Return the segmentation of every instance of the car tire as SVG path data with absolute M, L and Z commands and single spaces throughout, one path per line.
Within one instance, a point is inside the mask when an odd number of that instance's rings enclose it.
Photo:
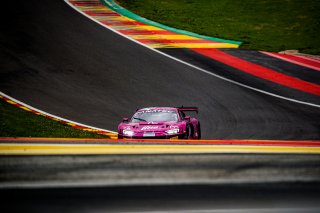
M 184 139 L 192 139 L 192 129 L 190 125 L 187 125 L 186 129 L 186 133 L 185 134 Z
M 198 135 L 197 139 L 201 139 L 201 129 L 200 122 L 198 122 L 198 126 L 197 131 L 198 129 Z

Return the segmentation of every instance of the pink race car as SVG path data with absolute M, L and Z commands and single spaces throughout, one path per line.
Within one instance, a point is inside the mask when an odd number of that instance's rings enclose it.
M 201 139 L 201 134 L 200 123 L 197 118 L 190 117 L 184 113 L 192 111 L 198 113 L 198 107 L 152 107 L 148 108 L 138 109 L 133 116 L 129 122 L 129 118 L 123 118 L 123 120 L 118 126 L 118 139 L 127 138 L 135 138 L 146 139 L 150 138 L 169 139 Z

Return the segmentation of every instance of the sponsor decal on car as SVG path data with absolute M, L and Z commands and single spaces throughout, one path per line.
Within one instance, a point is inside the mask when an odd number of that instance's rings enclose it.
M 148 124 L 157 124 L 157 122 L 156 122 L 150 121 L 152 122 L 148 122 Z
M 174 126 L 172 125 L 168 128 L 173 129 L 179 129 L 179 126 Z
M 145 126 L 140 129 L 142 130 L 151 130 L 158 129 L 158 126 Z

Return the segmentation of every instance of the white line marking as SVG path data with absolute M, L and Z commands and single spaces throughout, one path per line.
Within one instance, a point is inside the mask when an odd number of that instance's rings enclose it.
M 270 56 L 273 57 L 286 61 L 302 66 L 312 69 L 317 70 L 315 71 L 320 71 L 320 68 L 315 66 L 310 65 L 300 62 L 290 59 L 286 58 L 276 54 L 263 51 L 259 51 L 262 53 Z
M 108 26 L 101 23 L 90 16 L 81 11 L 73 5 L 67 0 L 64 0 L 67 4 L 78 12 L 95 22 L 105 28 L 110 30 L 115 33 L 128 39 L 138 44 L 158 53 L 174 60 L 181 63 L 198 70 L 209 75 L 213 76 L 226 81 L 237 85 L 260 93 L 274 97 L 285 100 L 314 107 L 319 108 L 320 108 L 320 105 L 319 105 L 312 103 L 301 101 L 286 97 L 267 92 L 267 91 L 262 90 L 249 86 L 246 85 L 232 80 L 213 73 L 211 73 L 211 72 L 201 68 L 193 65 L 174 57 L 164 53 L 158 50 L 151 48 L 146 45 L 139 42 L 115 30 Z
M 97 130 L 110 132 L 111 133 L 117 134 L 117 132 L 112 131 L 95 127 L 94 127 L 80 123 L 76 122 L 66 119 L 59 117 L 43 111 L 33 107 L 18 100 L 0 91 L 0 95 L 5 97 L 11 100 L 28 108 L 41 113 L 55 118 L 63 121 L 71 123 L 85 127 Z
M 320 63 L 320 59 L 313 58 L 302 55 L 293 55 L 297 57 L 298 57 L 311 61 L 318 63 Z

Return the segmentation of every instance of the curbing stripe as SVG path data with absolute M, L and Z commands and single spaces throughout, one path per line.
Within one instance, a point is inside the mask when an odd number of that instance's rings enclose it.
M 72 138 L 27 138 L 23 137 L 19 138 L 5 138 L 0 138 L 0 143 L 58 143 L 68 144 L 87 143 L 110 144 L 116 143 L 119 144 L 155 144 L 186 145 L 246 145 L 261 146 L 259 145 L 268 146 L 289 146 L 293 147 L 300 146 L 305 146 L 320 147 L 320 140 L 252 140 L 218 140 L 187 140 L 165 139 L 123 139 L 119 140 L 101 139 Z
M 305 57 L 292 55 L 276 53 L 261 51 L 260 52 L 262 53 L 279 59 L 302 66 L 318 71 L 320 71 L 320 61 L 312 59 Z
M 117 12 L 125 16 L 133 19 L 146 24 L 154 26 L 159 28 L 178 33 L 179 34 L 183 34 L 198 38 L 214 41 L 233 44 L 240 46 L 242 42 L 217 38 L 201 35 L 191 32 L 174 28 L 149 20 L 131 12 L 122 7 L 117 4 L 112 0 L 101 0 L 102 3 Z
M 112 1 L 106 0 L 108 1 L 90 0 L 65 0 L 65 1 L 84 14 L 119 33 L 134 39 L 135 41 L 139 42 L 139 39 L 146 39 L 150 42 L 144 42 L 144 44 L 151 48 L 224 48 L 238 48 L 241 42 L 221 39 L 205 36 L 169 27 L 143 18 L 121 7 Z M 192 42 L 192 40 L 205 40 L 208 42 L 199 44 L 196 42 Z M 178 39 L 181 40 L 185 40 L 184 42 L 174 41 Z M 138 33 L 144 31 L 143 35 Z M 150 31 L 150 33 L 145 33 L 146 31 Z M 136 33 L 132 33 L 132 31 L 136 31 Z M 163 33 L 163 31 L 167 31 L 167 33 Z M 214 45 L 211 43 L 219 43 Z M 158 35 L 156 31 L 160 32 Z
M 320 96 L 320 85 L 312 83 L 293 77 L 286 75 L 264 67 L 236 57 L 228 54 L 220 50 L 216 49 L 191 49 L 200 54 L 202 54 L 212 59 L 216 60 L 229 66 L 250 74 L 259 78 L 263 79 L 294 89 L 298 90 L 318 96 Z
M 237 154 L 241 153 L 252 154 L 320 154 L 320 147 L 293 147 L 279 146 L 275 147 L 271 146 L 248 146 L 226 145 L 184 145 L 180 146 L 174 145 L 114 145 L 78 144 L 67 145 L 57 144 L 0 144 L 0 155 L 62 155 L 69 154 L 80 155 L 119 154 L 223 154 Z
M 15 99 L 1 92 L 0 93 L 0 98 L 10 104 L 32 113 L 36 115 L 51 119 L 72 127 L 80 130 L 94 132 L 98 134 L 105 135 L 112 139 L 116 139 L 117 137 L 117 133 L 112 131 L 107 130 L 94 127 L 86 125 L 79 123 L 55 116 L 35 108 L 30 106 Z

